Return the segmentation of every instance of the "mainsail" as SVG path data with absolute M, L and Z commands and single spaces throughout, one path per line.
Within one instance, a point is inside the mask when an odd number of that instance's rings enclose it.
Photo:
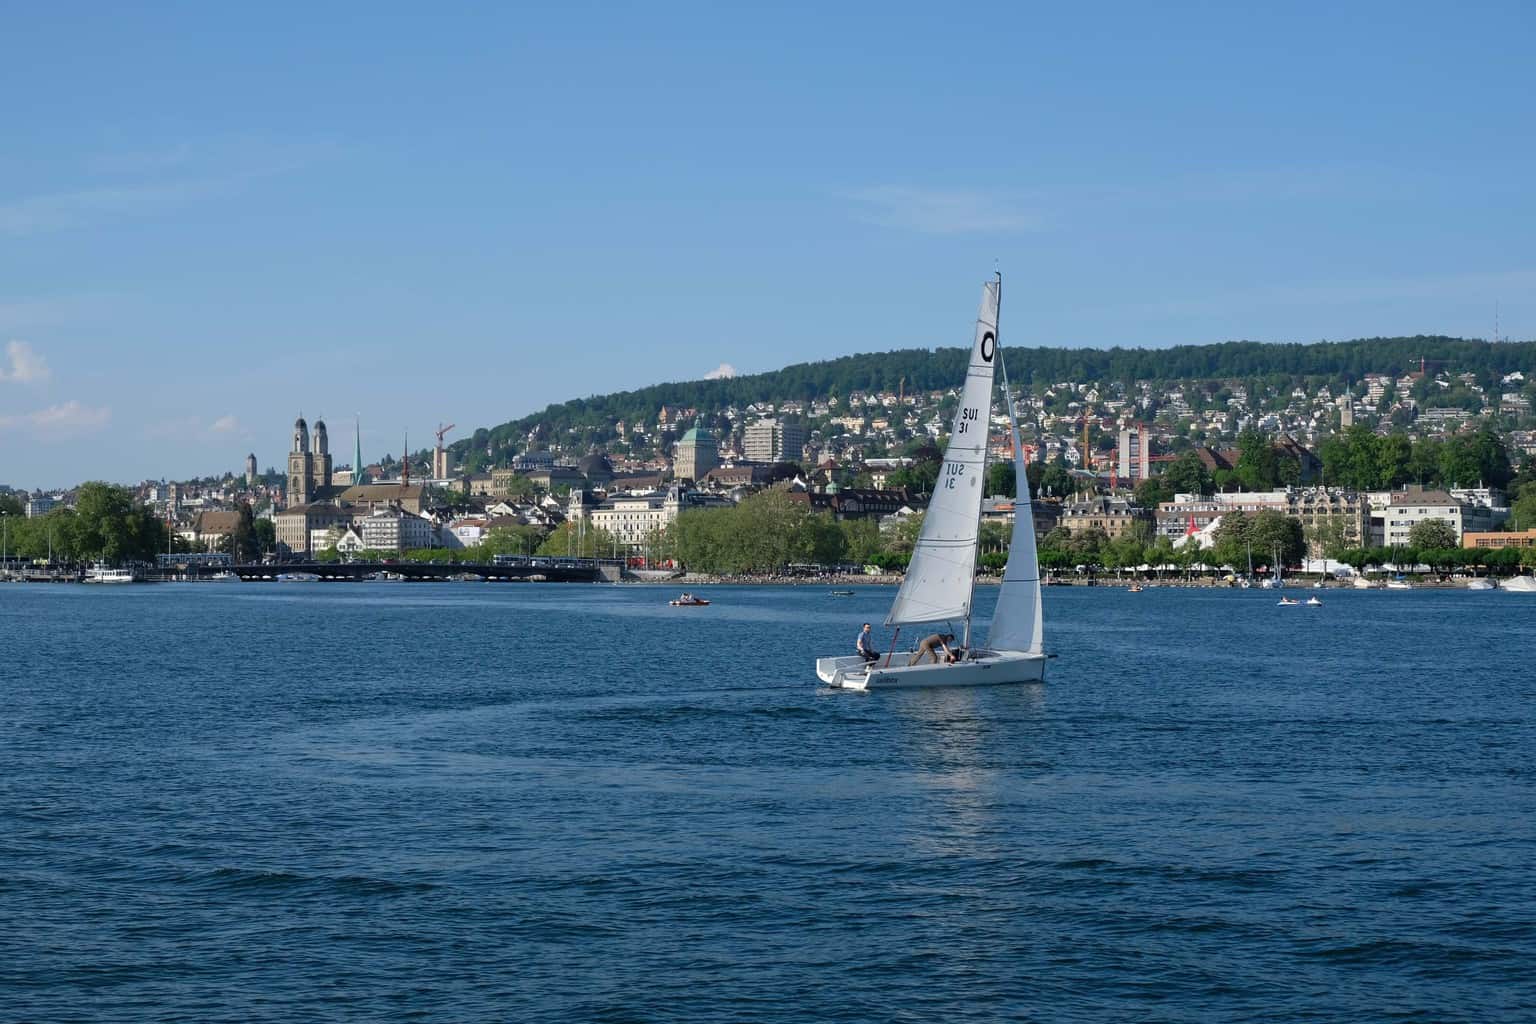
M 885 622 L 887 626 L 968 618 L 973 594 L 981 503 L 994 374 L 1000 282 L 994 281 L 985 284 L 966 379 L 939 475 L 906 575 Z
M 1008 558 L 989 633 L 987 647 L 992 650 L 1007 650 L 1040 653 L 1043 649 L 1043 628 L 1039 571 L 1032 511 L 1032 501 L 1012 397 L 1004 366 L 1003 383 L 1008 409 L 1017 481 L 1015 507 L 1015 520 Z

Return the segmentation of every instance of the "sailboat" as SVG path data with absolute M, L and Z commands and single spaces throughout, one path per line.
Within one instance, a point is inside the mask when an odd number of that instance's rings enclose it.
M 984 493 L 987 441 L 996 368 L 1002 363 L 998 340 L 1001 277 L 985 283 L 964 385 L 937 482 L 905 576 L 884 623 L 896 629 L 893 648 L 903 626 L 964 621 L 964 633 L 957 660 L 910 664 L 906 655 L 891 653 L 868 664 L 861 655 L 821 658 L 815 663 L 818 677 L 830 686 L 859 690 L 929 687 L 963 687 L 1042 681 L 1047 657 L 1043 652 L 1040 581 L 1029 489 L 1017 424 L 1005 368 L 1001 377 L 1009 415 L 1016 480 L 1015 521 L 1008 559 L 985 646 L 973 647 L 971 633 L 982 497 Z

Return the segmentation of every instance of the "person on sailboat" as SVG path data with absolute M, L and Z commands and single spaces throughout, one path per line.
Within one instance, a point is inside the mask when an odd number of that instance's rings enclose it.
M 908 666 L 914 666 L 920 663 L 926 658 L 930 658 L 935 665 L 941 661 L 938 652 L 941 648 L 944 653 L 944 660 L 951 663 L 957 660 L 956 654 L 948 645 L 955 640 L 954 634 L 950 633 L 941 634 L 935 633 L 923 639 L 910 661 Z
M 867 664 L 877 661 L 880 653 L 873 648 L 871 633 L 871 624 L 865 622 L 857 638 L 856 645 L 857 652 Z

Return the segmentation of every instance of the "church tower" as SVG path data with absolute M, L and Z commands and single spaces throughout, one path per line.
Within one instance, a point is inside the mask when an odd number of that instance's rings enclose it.
M 332 484 L 332 457 L 329 452 L 327 427 L 322 419 L 317 419 L 314 428 L 314 449 L 310 469 L 310 493 L 312 497 L 318 494 L 322 488 L 330 488 Z
M 310 503 L 313 493 L 311 482 L 313 466 L 309 434 L 306 422 L 301 416 L 294 424 L 293 444 L 288 459 L 288 503 L 290 507 Z
M 254 487 L 258 472 L 257 459 L 253 452 L 247 455 L 245 467 L 245 474 L 246 484 L 248 488 Z

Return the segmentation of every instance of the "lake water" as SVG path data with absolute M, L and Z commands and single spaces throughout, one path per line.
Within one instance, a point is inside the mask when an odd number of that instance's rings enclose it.
M 1048 589 L 1047 645 L 1058 654 L 1042 686 L 864 695 L 818 689 L 812 658 L 851 650 L 859 623 L 882 618 L 893 591 L 874 587 L 840 599 L 821 589 L 706 587 L 710 608 L 672 609 L 660 588 L 467 584 L 244 585 L 0 588 L 0 1021 L 342 1021 L 1471 1021 L 1536 1020 L 1536 596 L 1469 592 L 1327 592 L 1323 608 L 1279 608 L 1265 591 Z

